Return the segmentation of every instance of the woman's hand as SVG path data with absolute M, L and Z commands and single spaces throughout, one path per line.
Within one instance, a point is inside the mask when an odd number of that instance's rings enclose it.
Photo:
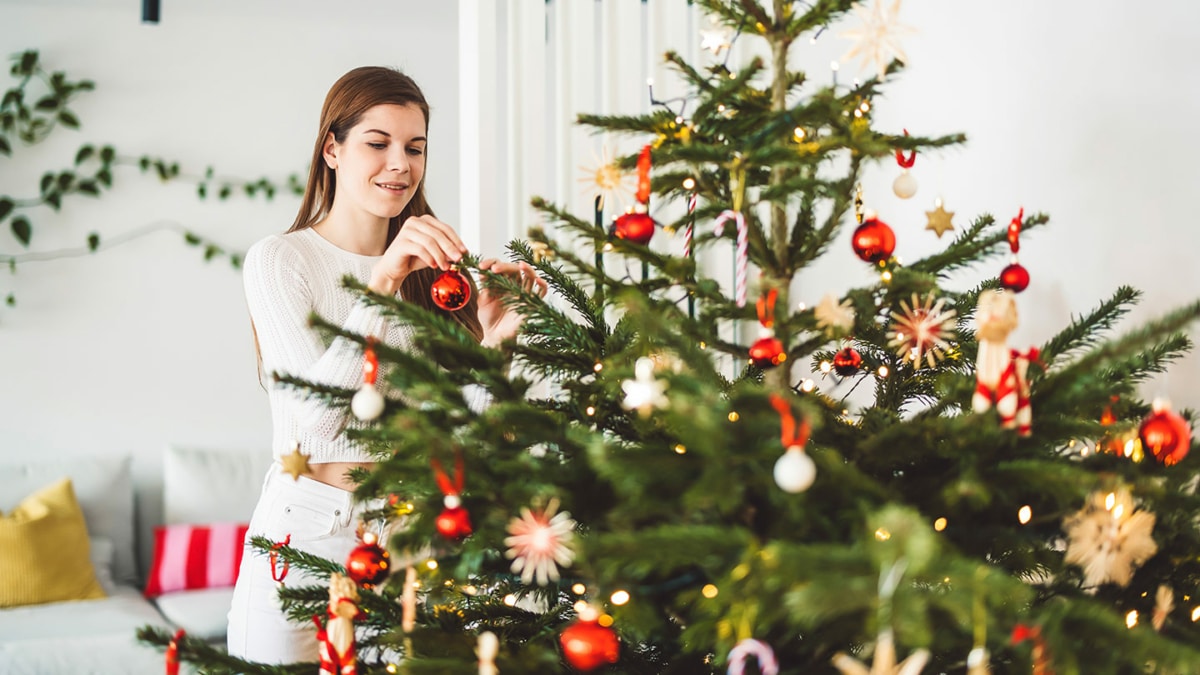
M 515 336 L 524 318 L 514 309 L 504 306 L 503 290 L 491 291 L 485 286 L 480 289 L 478 303 L 478 314 L 484 333 L 482 345 L 492 347 L 499 345 L 502 341 Z M 548 284 L 538 276 L 532 266 L 526 263 L 512 263 L 500 262 L 493 258 L 482 260 L 478 268 L 508 277 L 518 283 L 523 291 L 535 293 L 538 297 L 544 297 L 548 291 Z
M 427 267 L 446 269 L 461 258 L 468 251 L 457 234 L 450 226 L 430 215 L 408 218 L 384 253 L 382 259 L 375 264 L 368 287 L 374 292 L 386 295 L 394 295 L 406 277 L 413 271 Z

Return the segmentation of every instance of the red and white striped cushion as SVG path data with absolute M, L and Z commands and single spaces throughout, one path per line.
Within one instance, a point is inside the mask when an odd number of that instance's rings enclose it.
M 205 525 L 187 524 L 155 527 L 155 547 L 152 568 L 143 594 L 149 598 L 175 591 L 211 588 L 232 587 L 236 580 L 244 548 L 243 543 L 249 525 L 236 523 L 220 523 Z

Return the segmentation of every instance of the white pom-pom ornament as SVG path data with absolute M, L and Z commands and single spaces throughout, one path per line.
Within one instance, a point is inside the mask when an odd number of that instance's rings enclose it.
M 893 186 L 893 191 L 899 198 L 904 199 L 910 198 L 916 194 L 918 186 L 917 181 L 906 169 L 895 179 Z
M 351 401 L 351 412 L 359 419 L 363 421 L 372 421 L 381 415 L 385 406 L 384 398 L 372 384 L 364 384 L 353 397 Z
M 800 446 L 790 446 L 775 464 L 773 473 L 775 481 L 782 490 L 791 493 L 803 492 L 809 488 L 815 480 L 816 468 L 814 463 L 803 450 Z

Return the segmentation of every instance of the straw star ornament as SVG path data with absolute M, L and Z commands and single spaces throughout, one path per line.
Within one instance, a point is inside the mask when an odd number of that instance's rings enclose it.
M 916 32 L 910 27 L 899 23 L 898 18 L 901 0 L 893 0 L 886 9 L 883 0 L 876 0 L 869 10 L 861 3 L 854 3 L 853 8 L 854 12 L 863 22 L 860 27 L 840 33 L 840 37 L 852 39 L 856 43 L 841 59 L 846 60 L 857 58 L 861 60 L 863 66 L 873 63 L 881 80 L 886 74 L 887 68 L 894 59 L 907 64 L 907 57 L 899 42 L 899 38 Z

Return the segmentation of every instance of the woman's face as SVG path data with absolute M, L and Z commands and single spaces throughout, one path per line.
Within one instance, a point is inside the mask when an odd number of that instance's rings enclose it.
M 341 206 L 364 211 L 384 220 L 399 215 L 412 198 L 422 180 L 425 168 L 426 124 L 421 110 L 414 105 L 383 104 L 370 108 L 347 134 L 344 143 L 338 143 L 330 133 L 324 149 L 324 159 L 336 172 L 335 200 L 345 202 Z

